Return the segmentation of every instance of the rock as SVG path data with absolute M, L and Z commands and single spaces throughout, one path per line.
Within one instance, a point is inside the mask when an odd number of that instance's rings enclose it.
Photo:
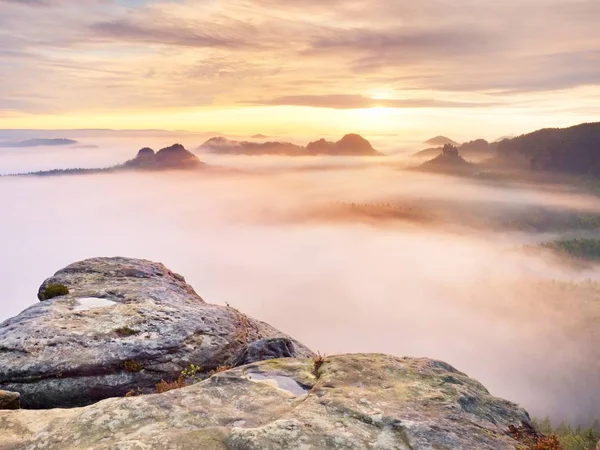
M 338 154 L 351 155 L 381 155 L 371 145 L 369 141 L 357 134 L 348 134 L 336 143 L 336 151 Z
M 4 391 L 0 390 L 0 410 L 11 410 L 20 409 L 20 395 L 18 392 L 14 392 Z
M 513 450 L 520 445 L 507 434 L 510 426 L 532 426 L 527 412 L 514 404 L 491 396 L 481 384 L 444 363 L 427 359 L 398 358 L 384 355 L 359 354 L 329 357 L 315 375 L 312 359 L 284 359 L 265 361 L 219 373 L 200 383 L 163 394 L 106 400 L 81 409 L 38 411 L 0 412 L 3 432 L 0 436 L 0 446 L 3 450 L 138 449 L 150 450 L 179 449 L 263 450 L 268 449 L 429 450 L 433 449 L 474 450 Z
M 474 166 L 461 157 L 458 149 L 450 144 L 445 144 L 441 154 L 435 158 L 422 164 L 419 168 L 420 170 L 445 173 L 466 175 L 472 173 Z
M 459 153 L 458 148 L 450 144 L 446 144 L 442 149 L 442 155 L 453 157 L 458 157 Z
M 122 396 L 132 390 L 153 391 L 156 383 L 177 378 L 181 371 L 192 364 L 200 366 L 206 374 L 220 366 L 227 366 L 238 360 L 253 342 L 267 338 L 286 338 L 292 342 L 297 357 L 311 357 L 312 351 L 267 324 L 248 317 L 232 308 L 205 303 L 185 281 L 183 277 L 172 272 L 161 264 L 142 260 L 123 258 L 95 258 L 75 263 L 61 270 L 43 283 L 39 290 L 41 298 L 49 285 L 62 285 L 68 288 L 68 294 L 43 301 L 27 309 L 17 316 L 0 324 L 0 388 L 21 393 L 22 408 L 45 408 L 83 406 L 110 397 Z
M 335 154 L 336 143 L 321 138 L 321 139 L 309 143 L 306 147 L 307 153 L 312 154 Z
M 323 154 L 343 156 L 378 156 L 382 154 L 375 150 L 369 142 L 369 141 L 357 134 L 347 134 L 340 140 L 336 142 L 332 142 L 322 139 L 309 143 L 306 148 L 308 154 L 315 155 Z
M 269 339 L 264 339 L 251 343 L 234 364 L 235 367 L 265 360 L 285 358 L 293 358 L 297 357 L 293 342 L 289 339 L 285 338 L 273 338 Z
M 181 169 L 197 169 L 204 165 L 196 156 L 187 150 L 180 144 L 175 144 L 171 146 L 161 149 L 156 153 L 150 148 L 144 148 L 140 150 L 135 158 L 126 162 L 116 168 L 133 169 L 156 170 Z
M 224 154 L 257 155 L 280 155 L 293 156 L 320 155 L 343 156 L 378 156 L 382 154 L 375 150 L 367 140 L 356 134 L 348 134 L 337 142 L 332 142 L 322 139 L 309 143 L 305 148 L 288 142 L 258 142 L 236 141 L 227 139 L 223 137 L 215 137 L 210 139 L 200 146 L 199 149 L 211 152 Z

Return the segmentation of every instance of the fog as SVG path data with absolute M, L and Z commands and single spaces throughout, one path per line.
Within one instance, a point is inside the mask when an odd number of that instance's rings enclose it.
M 494 225 L 497 218 L 525 209 L 545 208 L 560 211 L 600 212 L 600 199 L 556 186 L 534 187 L 526 185 L 507 187 L 401 170 L 396 165 L 358 159 L 314 159 L 291 162 L 289 158 L 213 158 L 210 163 L 246 169 L 246 173 L 195 172 L 98 174 L 51 177 L 0 177 L 2 251 L 0 255 L 0 321 L 37 302 L 37 288 L 45 278 L 72 262 L 93 256 L 129 256 L 159 261 L 186 278 L 206 301 L 230 305 L 269 323 L 321 353 L 376 352 L 405 356 L 423 356 L 445 360 L 483 383 L 494 394 L 522 404 L 533 416 L 588 422 L 591 417 L 600 415 L 600 327 L 600 285 L 596 285 L 600 270 L 595 264 L 580 267 L 564 264 L 549 254 L 523 251 L 523 245 L 544 240 L 563 231 L 546 230 L 542 233 Z M 346 208 L 350 204 L 404 204 L 435 215 L 431 220 L 414 220 L 413 216 L 384 217 Z M 47 149 L 32 149 L 22 153 L 1 153 L 2 173 L 17 167 L 34 171 L 49 163 Z M 82 149 L 81 162 L 94 167 L 131 158 L 118 145 L 110 150 Z M 72 156 L 53 149 L 57 168 Z

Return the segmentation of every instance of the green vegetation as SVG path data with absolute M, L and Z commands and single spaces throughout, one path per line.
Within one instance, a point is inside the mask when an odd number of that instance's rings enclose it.
M 559 240 L 546 243 L 541 246 L 543 248 L 555 251 L 575 258 L 596 261 L 600 261 L 600 239 L 573 239 L 569 240 Z
M 114 331 L 118 336 L 122 337 L 126 337 L 135 335 L 139 333 L 139 331 L 134 330 L 128 327 L 122 327 L 120 328 L 114 330 Z
M 560 444 L 558 436 L 552 434 L 547 436 L 540 433 L 529 425 L 523 423 L 522 425 L 518 426 L 510 425 L 508 429 L 508 434 L 522 445 L 517 446 L 517 450 L 564 450 Z
M 192 364 L 187 368 L 182 370 L 179 376 L 176 380 L 168 382 L 162 379 L 158 384 L 155 385 L 155 389 L 156 393 L 162 393 L 177 389 L 183 388 L 200 380 L 203 373 L 203 369 L 201 367 L 194 364 Z
M 595 450 L 600 442 L 600 421 L 594 420 L 590 426 L 586 428 L 579 427 L 573 427 L 565 423 L 558 426 L 554 427 L 549 419 L 539 421 L 535 421 L 537 427 L 542 434 L 547 435 L 556 435 L 562 450 Z
M 187 368 L 183 370 L 182 370 L 180 375 L 186 379 L 193 378 L 202 373 L 202 369 L 201 367 L 194 364 L 192 364 Z
M 142 364 L 136 361 L 132 360 L 126 360 L 123 365 L 124 369 L 128 372 L 134 373 L 142 371 L 144 368 Z
M 498 145 L 497 152 L 501 159 L 518 163 L 522 166 L 533 170 L 579 174 L 587 174 L 598 175 L 600 171 L 600 160 L 597 149 L 600 145 L 600 123 L 587 123 L 563 129 L 544 129 L 514 138 L 501 141 Z
M 68 295 L 69 293 L 69 289 L 65 285 L 61 284 L 49 284 L 42 292 L 38 294 L 38 298 L 43 301 L 44 300 L 48 300 L 56 297 Z

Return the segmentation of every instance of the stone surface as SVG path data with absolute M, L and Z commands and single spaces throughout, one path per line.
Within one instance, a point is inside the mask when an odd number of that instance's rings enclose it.
M 20 393 L 14 392 L 4 391 L 0 390 L 0 410 L 12 410 L 20 408 Z
M 263 339 L 249 344 L 246 350 L 242 353 L 237 361 L 235 361 L 234 366 L 246 365 L 255 362 L 272 359 L 276 359 L 292 357 L 293 358 L 298 356 L 293 343 L 289 338 L 272 338 L 270 339 Z
M 185 281 L 183 277 L 172 272 L 161 264 L 128 258 L 95 258 L 73 264 L 61 270 L 41 285 L 40 296 L 49 284 L 62 284 L 69 288 L 69 294 L 40 302 L 0 325 L 0 389 L 20 392 L 22 408 L 44 408 L 82 406 L 110 397 L 123 396 L 132 389 L 150 392 L 159 381 L 176 379 L 182 369 L 192 364 L 200 366 L 206 373 L 220 366 L 228 366 L 239 360 L 249 344 L 257 340 L 280 337 L 290 339 L 296 356 L 311 357 L 312 351 L 267 324 L 248 317 L 232 308 L 205 303 Z
M 308 450 L 338 449 L 359 450 L 481 450 L 516 449 L 519 445 L 507 434 L 509 426 L 531 425 L 528 414 L 514 404 L 491 396 L 481 384 L 446 364 L 438 361 L 363 354 L 329 357 L 315 376 L 311 359 L 284 359 L 265 361 L 220 373 L 200 383 L 163 394 L 106 400 L 80 409 L 39 411 L 0 411 L 0 447 L 4 450 L 68 450 L 72 449 L 191 450 L 268 450 L 285 449 Z

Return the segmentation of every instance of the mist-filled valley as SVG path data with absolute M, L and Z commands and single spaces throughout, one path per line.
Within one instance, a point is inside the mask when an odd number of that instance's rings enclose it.
M 132 256 L 161 262 L 184 276 L 205 300 L 235 307 L 288 333 L 312 348 L 326 354 L 372 352 L 404 356 L 425 356 L 447 361 L 483 383 L 492 394 L 520 403 L 534 416 L 583 423 L 600 414 L 600 330 L 597 325 L 600 318 L 600 267 L 592 261 L 580 262 L 538 245 L 563 239 L 596 237 L 600 224 L 600 198 L 576 187 L 549 183 L 504 183 L 404 170 L 407 162 L 392 158 L 385 161 L 369 158 L 313 158 L 292 160 L 278 157 L 210 156 L 197 153 L 202 160 L 228 170 L 105 173 L 49 177 L 0 177 L 2 253 L 0 319 L 4 320 L 37 302 L 36 289 L 48 275 L 72 262 L 95 256 Z M 82 166 L 65 163 L 72 155 L 42 148 L 2 152 L 2 173 Z M 102 167 L 130 158 L 134 153 L 129 141 L 111 147 L 70 149 L 88 167 Z

